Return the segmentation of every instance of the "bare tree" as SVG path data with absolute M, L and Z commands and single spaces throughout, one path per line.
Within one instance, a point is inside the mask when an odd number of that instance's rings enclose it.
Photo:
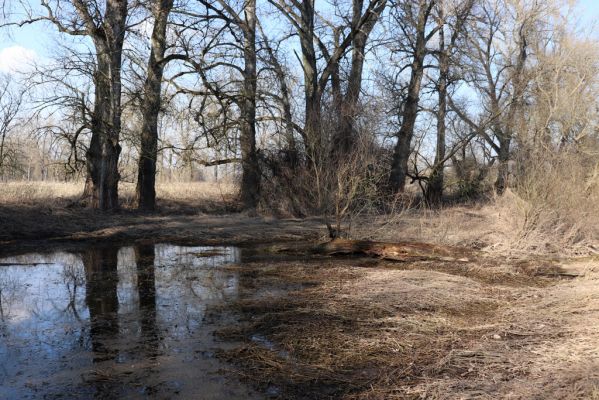
M 430 205 L 435 205 L 441 202 L 443 194 L 445 163 L 450 158 L 446 156 L 446 121 L 448 108 L 447 104 L 448 88 L 453 83 L 450 74 L 451 64 L 456 62 L 454 53 L 459 41 L 465 34 L 465 27 L 475 1 L 469 0 L 458 4 L 450 11 L 452 15 L 446 15 L 446 1 L 439 0 L 437 7 L 437 23 L 439 27 L 438 34 L 438 49 L 435 53 L 438 65 L 438 76 L 436 84 L 436 88 L 438 95 L 438 103 L 436 113 L 437 124 L 436 129 L 436 148 L 434 161 L 428 177 L 425 193 L 426 202 Z M 448 44 L 445 37 L 446 32 L 450 34 Z
M 356 133 L 355 124 L 355 120 L 359 113 L 359 100 L 362 87 L 363 71 L 366 58 L 366 48 L 369 37 L 387 4 L 387 0 L 382 0 L 371 9 L 371 15 L 354 34 L 351 45 L 351 65 L 347 80 L 346 90 L 344 94 L 340 96 L 341 100 L 339 106 L 339 125 L 334 140 L 333 149 L 339 150 L 343 153 L 348 153 L 354 142 Z M 364 0 L 352 0 L 352 26 L 359 26 L 363 11 L 364 5 Z
M 257 12 L 255 0 L 243 3 L 241 10 L 237 10 L 235 4 L 226 0 L 197 0 L 207 11 L 199 13 L 196 9 L 184 13 L 195 18 L 194 34 L 190 35 L 194 40 L 182 36 L 181 54 L 176 57 L 185 61 L 191 67 L 174 75 L 171 80 L 178 89 L 178 93 L 189 95 L 199 99 L 201 109 L 215 105 L 220 109 L 220 123 L 207 134 L 212 135 L 217 131 L 222 132 L 226 138 L 232 132 L 239 131 L 239 145 L 241 156 L 242 175 L 241 180 L 241 200 L 244 208 L 251 209 L 257 206 L 260 196 L 260 184 L 261 176 L 256 138 L 256 111 L 258 78 L 256 41 L 257 23 Z M 177 79 L 192 73 L 198 75 L 203 87 L 187 88 L 177 83 Z M 226 160 L 217 160 L 214 165 L 240 161 L 237 157 Z M 232 106 L 236 106 L 240 114 L 237 118 L 231 116 Z M 197 110 L 194 118 L 199 122 L 204 120 Z M 210 73 L 216 74 L 216 78 L 211 78 Z M 232 77 L 238 73 L 242 78 Z M 200 42 L 194 44 L 193 40 Z
M 235 18 L 243 33 L 243 52 L 244 60 L 242 97 L 241 102 L 241 125 L 240 142 L 242 161 L 241 199 L 245 208 L 256 208 L 260 195 L 260 171 L 256 145 L 256 111 L 257 77 L 256 32 L 257 17 L 256 10 L 256 0 L 248 0 L 244 7 L 244 16 L 243 20 L 239 16 Z
M 6 138 L 15 128 L 18 115 L 20 111 L 23 101 L 24 91 L 12 84 L 12 78 L 3 74 L 0 78 L 0 178 L 4 176 L 4 163 L 6 156 Z
M 87 32 L 92 38 L 96 48 L 97 70 L 94 77 L 95 93 L 94 111 L 92 122 L 92 136 L 87 155 L 87 170 L 92 182 L 92 194 L 91 207 L 106 210 L 119 209 L 118 196 L 118 184 L 119 180 L 118 161 L 121 149 L 119 142 L 121 126 L 121 69 L 123 44 L 127 27 L 126 20 L 128 11 L 127 0 L 118 0 L 106 1 L 104 16 L 98 15 L 99 7 L 93 7 L 87 6 L 78 0 L 73 0 L 76 8 L 82 19 Z
M 86 162 L 88 177 L 85 191 L 91 198 L 89 206 L 103 210 L 115 210 L 119 208 L 118 197 L 118 186 L 119 180 L 118 163 L 121 147 L 119 143 L 121 127 L 121 89 L 121 68 L 125 35 L 128 28 L 127 21 L 129 9 L 127 0 L 86 1 L 82 0 L 42 0 L 41 5 L 46 14 L 37 15 L 27 8 L 28 18 L 12 24 L 20 26 L 41 21 L 48 21 L 62 33 L 74 36 L 85 36 L 91 39 L 95 49 L 96 69 L 93 77 L 95 96 L 91 128 L 92 136 L 86 156 Z
M 338 38 L 331 51 L 316 31 L 316 19 L 318 15 L 315 6 L 314 0 L 293 1 L 289 2 L 282 0 L 269 0 L 291 24 L 299 39 L 301 51 L 300 61 L 304 79 L 304 125 L 302 136 L 308 158 L 312 160 L 313 166 L 317 165 L 325 147 L 321 128 L 322 106 L 323 96 L 328 85 L 338 69 L 340 61 L 350 46 L 354 45 L 354 68 L 352 81 L 354 98 L 348 100 L 348 106 L 357 102 L 357 94 L 360 88 L 363 63 L 363 53 L 367 37 L 380 15 L 386 4 L 386 0 L 371 0 L 364 8 L 362 2 L 357 0 L 352 4 L 353 12 L 349 26 L 335 28 Z M 319 52 L 325 64 L 319 69 Z M 353 120 L 352 112 L 348 112 L 348 120 Z M 341 35 L 341 31 L 345 31 L 345 35 Z M 353 105 L 349 108 L 355 109 Z
M 466 122 L 483 137 L 495 153 L 498 164 L 498 173 L 494 184 L 496 192 L 501 193 L 507 188 L 512 141 L 516 135 L 516 124 L 523 119 L 526 93 L 530 78 L 526 68 L 531 48 L 531 41 L 535 41 L 538 33 L 542 31 L 539 26 L 543 21 L 550 4 L 541 4 L 537 2 L 529 5 L 519 1 L 513 2 L 493 1 L 487 0 L 478 7 L 476 22 L 471 28 L 465 59 L 462 65 L 468 82 L 477 92 L 481 101 L 483 114 L 478 119 L 471 117 L 450 99 L 450 107 Z
M 156 169 L 158 154 L 158 123 L 162 100 L 162 86 L 163 74 L 166 62 L 165 53 L 167 46 L 167 39 L 166 35 L 169 16 L 174 4 L 174 0 L 152 0 L 150 5 L 152 15 L 154 19 L 154 24 L 151 36 L 151 49 L 147 65 L 147 76 L 144 83 L 143 96 L 141 103 L 142 123 L 140 150 L 136 191 L 137 207 L 142 210 L 153 211 L 156 205 L 156 193 L 155 189 Z
M 279 91 L 278 95 L 274 90 L 262 90 L 266 96 L 273 97 L 280 108 L 281 119 L 284 126 L 284 133 L 285 145 L 279 150 L 286 152 L 289 163 L 292 166 L 297 163 L 298 157 L 298 151 L 297 142 L 295 138 L 295 132 L 302 129 L 295 124 L 292 106 L 292 93 L 288 82 L 291 74 L 279 58 L 280 56 L 268 37 L 261 25 L 258 25 L 261 37 L 262 45 L 266 53 L 263 61 L 272 69 Z M 283 41 L 278 41 L 279 46 Z
M 405 44 L 400 45 L 401 51 L 407 51 L 411 56 L 410 77 L 407 89 L 407 95 L 401 107 L 401 126 L 396 135 L 397 141 L 394 148 L 389 178 L 389 186 L 392 191 L 403 191 L 408 173 L 408 163 L 411 152 L 411 145 L 419 109 L 420 94 L 424 72 L 427 67 L 425 60 L 429 54 L 428 43 L 437 33 L 439 26 L 429 27 L 429 23 L 432 16 L 433 9 L 437 0 L 418 0 L 418 2 L 398 2 L 394 4 L 393 21 L 404 35 Z

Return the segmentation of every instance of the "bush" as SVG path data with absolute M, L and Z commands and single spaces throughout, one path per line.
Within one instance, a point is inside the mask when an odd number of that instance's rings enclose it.
M 578 150 L 540 153 L 520 158 L 517 164 L 519 168 L 513 179 L 513 190 L 496 199 L 502 220 L 508 223 L 503 226 L 506 234 L 512 237 L 511 246 L 525 250 L 562 251 L 565 247 L 577 248 L 589 245 L 598 236 L 599 210 L 597 206 L 599 199 L 599 165 L 591 151 L 585 151 Z

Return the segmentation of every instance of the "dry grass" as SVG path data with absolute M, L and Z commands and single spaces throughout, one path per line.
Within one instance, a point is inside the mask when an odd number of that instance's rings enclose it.
M 494 199 L 488 216 L 493 222 L 492 226 L 498 237 L 494 246 L 496 250 L 527 254 L 533 253 L 540 254 L 587 253 L 595 244 L 596 239 L 599 235 L 599 209 L 596 205 L 599 201 L 599 165 L 596 160 L 597 150 L 582 147 L 576 151 L 542 152 L 544 153 L 526 155 L 525 160 L 520 162 L 522 171 L 517 172 L 513 178 L 513 188 L 500 197 Z
M 36 182 L 18 181 L 14 182 L 6 182 L 0 183 L 0 204 L 13 205 L 25 204 L 29 205 L 36 204 L 41 204 L 48 205 L 65 203 L 65 201 L 74 199 L 81 195 L 83 187 L 83 182 L 48 182 L 40 181 Z
M 240 275 L 240 300 L 224 310 L 241 315 L 243 322 L 220 332 L 220 337 L 242 339 L 243 345 L 221 355 L 238 364 L 242 376 L 279 398 L 408 399 L 538 399 L 553 398 L 576 399 L 599 398 L 599 376 L 594 343 L 599 342 L 599 269 L 596 258 L 586 258 L 564 266 L 551 258 L 579 251 L 592 242 L 594 214 L 589 202 L 576 193 L 560 193 L 560 185 L 544 181 L 535 193 L 515 191 L 478 206 L 459 206 L 438 210 L 403 210 L 394 216 L 357 223 L 356 237 L 396 241 L 412 240 L 485 249 L 487 254 L 467 263 L 424 261 L 399 265 L 377 260 L 320 258 L 298 261 L 246 263 L 242 266 L 230 266 Z M 238 216 L 214 217 L 183 215 L 138 216 L 126 211 L 110 220 L 89 210 L 57 209 L 39 212 L 39 204 L 61 206 L 79 195 L 81 184 L 9 183 L 0 192 L 0 203 L 11 205 L 0 210 L 0 240 L 12 240 L 29 225 L 27 239 L 39 237 L 41 228 L 50 230 L 45 237 L 128 238 L 156 240 L 157 233 L 167 239 L 260 242 L 286 238 L 295 241 L 313 239 L 318 232 L 317 223 L 302 229 L 300 221 L 275 222 Z M 182 204 L 219 203 L 235 195 L 235 188 L 201 183 L 159 185 L 159 198 L 168 206 L 179 211 Z M 33 211 L 26 222 L 13 211 L 25 208 Z M 123 185 L 123 203 L 130 204 L 131 186 Z M 555 252 L 552 257 L 530 257 L 530 253 L 543 254 Z M 531 258 L 526 262 L 512 260 L 525 256 Z
M 76 183 L 15 182 L 11 183 L 0 183 L 0 251 L 16 251 L 20 248 L 35 245 L 31 241 L 55 239 L 79 241 L 116 240 L 153 240 L 198 243 L 238 243 L 273 242 L 287 240 L 304 240 L 308 237 L 314 238 L 322 227 L 318 220 L 276 220 L 239 213 L 235 186 L 231 184 L 218 185 L 210 183 L 175 183 L 158 185 L 158 211 L 151 214 L 140 213 L 131 207 L 133 185 L 121 185 L 121 202 L 123 206 L 121 212 L 108 214 L 77 206 L 73 203 L 80 195 L 83 185 Z
M 51 182 L 41 181 L 35 182 L 20 181 L 0 183 L 0 204 L 11 205 L 34 205 L 38 204 L 49 207 L 54 206 L 59 207 L 65 205 L 81 196 L 84 183 L 79 181 L 69 182 Z M 157 183 L 156 187 L 158 202 L 171 203 L 178 205 L 196 206 L 208 202 L 215 202 L 230 203 L 234 197 L 237 190 L 236 185 L 229 183 L 199 182 L 167 182 L 165 183 Z M 122 206 L 127 207 L 132 206 L 134 197 L 135 185 L 131 183 L 121 183 L 119 186 Z
M 526 200 L 514 191 L 509 190 L 502 196 L 498 196 L 482 204 L 465 206 L 461 205 L 448 207 L 438 210 L 417 209 L 404 211 L 399 214 L 366 218 L 357 223 L 352 233 L 355 238 L 388 241 L 413 241 L 481 249 L 491 254 L 517 258 L 527 258 L 532 255 L 555 258 L 581 255 L 596 254 L 599 246 L 596 240 L 599 235 L 599 209 L 591 199 L 576 202 L 565 199 L 538 199 Z M 567 196 L 582 198 L 584 193 L 569 192 Z
M 595 239 L 599 234 L 599 210 L 595 205 L 599 200 L 599 184 L 595 184 L 595 175 L 586 176 L 581 171 L 573 181 L 564 185 L 557 177 L 563 169 L 549 169 L 539 176 L 526 182 L 519 182 L 516 188 L 478 205 L 460 205 L 434 210 L 399 207 L 392 214 L 360 217 L 354 222 L 351 234 L 354 238 L 389 241 L 414 241 L 482 249 L 493 254 L 522 258 L 534 254 L 555 257 L 571 255 L 589 254 L 595 251 Z M 236 195 L 237 187 L 230 183 L 190 182 L 175 182 L 157 184 L 158 205 L 161 211 L 166 214 L 225 213 L 237 210 Z M 81 182 L 10 182 L 1 184 L 0 204 L 11 209 L 33 207 L 49 210 L 57 210 L 67 206 L 80 196 L 83 186 Z M 126 210 L 133 207 L 134 184 L 122 183 L 121 187 L 121 203 Z M 576 187 L 584 178 L 587 190 L 581 191 Z M 576 171 L 575 166 L 570 166 L 567 171 Z
M 189 201 L 205 199 L 220 199 L 224 201 L 228 200 L 237 193 L 237 185 L 232 183 L 204 182 L 173 182 L 171 183 L 159 183 L 157 186 L 157 193 L 159 198 L 181 201 Z
M 532 157 L 524 163 L 523 171 L 513 178 L 513 189 L 478 204 L 452 206 L 437 210 L 414 208 L 409 194 L 388 214 L 356 216 L 351 233 L 354 238 L 390 241 L 416 241 L 474 248 L 505 256 L 525 258 L 532 254 L 555 257 L 594 253 L 599 247 L 596 243 L 599 232 L 599 168 L 592 153 L 563 153 Z M 222 213 L 239 210 L 236 200 L 237 187 L 231 183 L 190 182 L 157 183 L 157 196 L 160 210 L 165 214 Z M 19 207 L 28 206 L 55 210 L 68 205 L 79 196 L 83 187 L 82 182 L 9 182 L 0 184 L 0 205 Z M 134 184 L 121 183 L 121 204 L 126 209 L 133 207 Z
M 391 215 L 384 215 L 365 218 L 355 224 L 353 235 L 358 238 L 396 242 L 403 241 L 412 241 L 475 248 L 485 247 L 485 237 L 493 229 L 489 225 L 489 221 L 485 215 L 486 206 L 455 206 L 439 210 L 421 209 L 405 209 Z
M 447 372 L 445 367 L 439 372 L 446 356 L 452 349 L 467 346 L 470 341 L 489 332 L 490 320 L 503 301 L 485 285 L 465 276 L 453 275 L 435 271 L 364 268 L 364 260 L 347 260 L 341 263 L 320 260 L 311 263 L 259 264 L 243 266 L 244 281 L 248 289 L 260 293 L 260 289 L 265 290 L 260 296 L 244 300 L 231 306 L 245 317 L 245 323 L 220 332 L 221 337 L 246 340 L 244 345 L 222 355 L 241 366 L 242 375 L 265 390 L 275 387 L 279 398 L 361 398 L 365 399 L 418 398 L 410 389 L 431 376 Z M 290 287 L 295 288 L 288 296 L 279 294 Z M 456 367 L 452 374 L 461 374 L 465 370 Z
M 582 273 L 584 277 L 571 280 L 541 275 L 533 279 L 517 264 L 508 265 L 498 257 L 487 265 L 470 264 L 459 269 L 442 262 L 422 262 L 400 265 L 361 259 L 328 260 L 324 259 L 296 262 L 245 264 L 234 268 L 244 282 L 241 300 L 222 310 L 212 310 L 219 315 L 227 310 L 243 317 L 241 322 L 219 332 L 220 337 L 243 342 L 238 347 L 220 355 L 238 366 L 241 376 L 276 398 L 285 399 L 333 398 L 338 399 L 597 399 L 599 381 L 594 343 L 598 340 L 599 308 L 597 261 L 576 262 L 566 268 Z M 549 268 L 542 263 L 536 263 L 537 270 Z
M 357 238 L 379 239 L 392 241 L 411 240 L 479 248 L 483 248 L 491 253 L 519 257 L 527 257 L 532 254 L 558 256 L 588 254 L 599 250 L 597 239 L 599 235 L 599 168 L 597 161 L 598 150 L 591 146 L 574 151 L 547 151 L 540 154 L 527 154 L 510 177 L 512 187 L 500 196 L 492 195 L 487 199 L 471 205 L 450 206 L 439 210 L 413 209 L 404 209 L 393 214 L 363 220 L 357 227 L 355 234 Z

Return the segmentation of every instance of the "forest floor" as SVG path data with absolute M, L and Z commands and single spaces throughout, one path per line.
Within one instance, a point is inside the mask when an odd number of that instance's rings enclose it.
M 104 241 L 128 243 L 138 240 L 158 241 L 175 243 L 216 244 L 225 242 L 230 245 L 315 239 L 324 232 L 320 219 L 283 219 L 239 213 L 233 197 L 232 185 L 220 185 L 209 183 L 187 183 L 158 185 L 159 207 L 156 213 L 150 214 L 139 213 L 130 207 L 133 187 L 124 186 L 121 210 L 117 213 L 103 213 L 76 206 L 75 201 L 80 194 L 81 186 L 70 183 L 15 183 L 0 185 L 0 256 L 33 248 L 50 249 L 61 243 L 70 244 Z
M 257 261 L 249 265 L 245 263 L 240 271 L 259 288 L 270 288 L 273 294 L 229 306 L 245 317 L 245 322 L 219 332 L 222 337 L 245 341 L 244 345 L 223 355 L 240 367 L 240 375 L 266 392 L 275 392 L 279 398 L 409 399 L 599 399 L 599 381 L 597 349 L 599 342 L 599 266 L 597 258 L 582 258 L 558 261 L 546 259 L 512 260 L 483 254 L 467 263 L 428 261 L 401 263 L 355 258 L 302 260 L 294 262 Z
M 356 222 L 355 237 L 391 241 L 409 240 L 464 247 L 476 253 L 466 262 L 427 260 L 400 263 L 359 257 L 278 257 L 263 253 L 241 265 L 227 266 L 243 275 L 262 295 L 224 306 L 223 311 L 240 315 L 242 323 L 219 330 L 218 337 L 240 340 L 244 344 L 219 356 L 231 361 L 240 377 L 274 398 L 461 399 L 599 399 L 599 258 L 581 249 L 560 249 L 554 243 L 539 243 L 533 254 L 513 243 L 514 227 L 498 228 L 496 210 L 483 207 L 456 207 L 440 212 L 408 211 L 393 219 L 385 218 Z M 0 255 L 99 240 L 130 242 L 138 240 L 185 243 L 254 245 L 281 242 L 317 242 L 326 236 L 320 219 L 302 220 L 252 216 L 221 208 L 216 216 L 205 210 L 198 212 L 194 205 L 178 208 L 173 200 L 156 215 L 144 215 L 126 210 L 114 216 L 32 200 L 0 203 Z

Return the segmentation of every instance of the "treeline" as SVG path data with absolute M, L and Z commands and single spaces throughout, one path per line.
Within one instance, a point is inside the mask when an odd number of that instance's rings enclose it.
M 356 209 L 384 206 L 385 200 L 405 191 L 408 183 L 417 183 L 426 204 L 439 205 L 447 193 L 449 172 L 459 194 L 472 195 L 484 190 L 489 181 L 497 194 L 531 176 L 528 172 L 551 161 L 549 155 L 593 152 L 597 141 L 598 42 L 580 31 L 571 2 L 524 0 L 367 0 L 318 1 L 312 0 L 43 0 L 40 6 L 25 1 L 6 6 L 4 28 L 15 30 L 33 23 L 59 32 L 63 40 L 56 45 L 53 60 L 36 65 L 20 87 L 28 96 L 27 121 L 36 120 L 34 131 L 48 134 L 60 142 L 65 166 L 86 176 L 85 193 L 88 206 L 104 210 L 118 209 L 118 186 L 123 170 L 122 150 L 136 161 L 136 203 L 141 210 L 156 208 L 155 176 L 164 163 L 165 151 L 185 165 L 240 164 L 240 200 L 248 210 L 262 205 L 283 207 L 296 214 L 316 212 L 339 216 Z M 0 162 L 6 158 L 4 143 L 17 119 L 13 117 L 1 127 Z M 8 116 L 14 101 L 3 95 L 1 112 Z M 590 172 L 596 167 L 592 158 L 584 156 Z

